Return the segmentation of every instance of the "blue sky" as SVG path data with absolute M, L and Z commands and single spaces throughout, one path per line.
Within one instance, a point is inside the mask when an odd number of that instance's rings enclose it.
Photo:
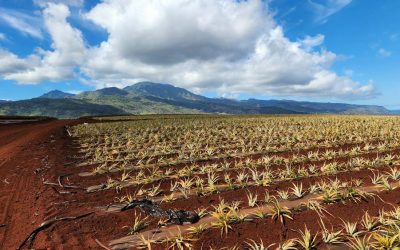
M 400 92 L 399 78 L 400 32 L 400 1 L 352 0 L 252 0 L 246 1 L 224 0 L 194 0 L 187 4 L 188 0 L 163 1 L 139 0 L 129 3 L 119 0 L 110 0 L 106 2 L 75 0 L 0 0 L 0 99 L 15 100 L 35 97 L 54 89 L 75 93 L 110 86 L 122 87 L 143 80 L 166 82 L 209 96 L 220 96 L 240 98 L 278 98 L 317 101 L 334 101 L 354 103 L 383 105 L 391 109 L 400 108 L 400 102 L 396 95 Z
M 400 101 L 397 96 L 400 91 L 400 72 L 399 68 L 400 64 L 400 17 L 399 13 L 400 9 L 400 1 L 383 1 L 363 0 L 353 1 L 347 6 L 336 13 L 328 17 L 325 22 L 315 22 L 315 16 L 311 13 L 307 7 L 299 6 L 294 6 L 296 1 L 283 0 L 279 1 L 274 1 L 274 7 L 279 10 L 278 17 L 279 21 L 284 23 L 286 34 L 293 39 L 306 35 L 325 34 L 324 46 L 335 53 L 343 56 L 343 60 L 339 60 L 334 66 L 334 71 L 345 74 L 347 70 L 352 76 L 352 78 L 361 82 L 365 82 L 373 80 L 381 95 L 371 100 L 361 101 L 356 102 L 367 104 L 372 103 L 382 105 L 392 108 L 393 106 L 400 107 Z M 293 5 L 295 9 L 288 15 L 280 14 L 292 10 Z

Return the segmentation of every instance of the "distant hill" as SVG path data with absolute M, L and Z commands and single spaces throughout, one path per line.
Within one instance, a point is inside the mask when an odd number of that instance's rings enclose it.
M 0 115 L 13 116 L 45 116 L 63 118 L 75 118 L 83 116 L 87 116 L 103 114 L 103 115 L 112 114 L 129 114 L 126 112 L 113 106 L 96 104 L 85 102 L 87 101 L 72 99 L 61 99 L 39 98 L 34 98 L 34 99 L 10 102 L 0 104 Z
M 185 89 L 173 86 L 174 85 L 148 82 L 140 82 L 136 84 L 123 89 L 132 94 L 139 96 L 149 96 L 156 97 L 169 100 L 177 100 L 175 101 L 184 100 L 203 100 L 208 99 L 202 96 L 194 94 L 190 92 Z
M 155 101 L 147 96 L 135 92 L 131 90 L 130 91 L 122 90 L 114 87 L 112 88 L 108 88 L 92 91 L 84 92 L 80 94 L 75 96 L 74 99 L 78 99 L 97 104 L 104 104 L 112 106 L 131 114 L 151 114 L 166 113 L 170 114 L 189 113 L 201 113 L 201 111 L 183 107 L 179 106 L 171 105 L 166 103 Z
M 178 100 L 164 99 L 150 96 L 146 98 L 153 101 L 180 107 L 186 107 L 184 108 L 199 110 L 206 113 L 214 113 L 237 114 L 303 114 L 306 112 L 299 112 L 291 110 L 278 107 L 257 107 L 245 104 L 241 101 L 222 99 L 207 98 L 203 100 Z
M 380 106 L 368 105 L 357 105 L 341 103 L 325 103 L 307 102 L 303 102 L 288 100 L 262 100 L 250 99 L 244 102 L 254 106 L 267 107 L 279 107 L 288 109 L 299 112 L 314 113 L 320 113 L 343 114 L 390 114 L 390 111 L 385 108 Z
M 75 94 L 66 93 L 59 90 L 53 90 L 39 97 L 40 98 L 56 99 L 60 99 L 69 97 L 73 97 L 74 95 Z
M 0 100 L 0 103 L 4 103 L 9 101 L 4 100 Z
M 256 99 L 240 100 L 221 98 L 209 98 L 195 94 L 185 89 L 166 84 L 147 82 L 141 82 L 122 89 L 114 87 L 84 92 L 80 94 L 74 95 L 55 90 L 33 99 L 13 102 L 4 102 L 0 103 L 0 115 L 43 115 L 63 118 L 70 117 L 76 117 L 88 115 L 139 114 L 149 114 L 210 113 L 243 114 L 316 114 L 320 113 L 335 114 L 392 114 L 392 112 L 381 106 L 365 105 L 357 105 L 341 103 L 329 103 L 303 102 L 288 100 L 260 100 Z
M 111 87 L 109 88 L 105 88 L 93 91 L 87 91 L 77 95 L 77 98 L 84 99 L 84 98 L 91 99 L 103 96 L 125 96 L 129 94 L 129 93 L 125 91 L 115 87 Z

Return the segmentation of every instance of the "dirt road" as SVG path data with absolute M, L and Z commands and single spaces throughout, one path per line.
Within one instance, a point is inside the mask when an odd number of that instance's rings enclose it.
M 52 175 L 52 167 L 58 164 L 62 164 L 66 157 L 62 150 L 64 141 L 61 139 L 67 137 L 64 126 L 69 124 L 78 123 L 78 121 L 64 120 L 66 121 L 50 121 L 27 124 L 22 124 L 4 125 L 0 126 L 0 235 L 0 249 L 16 249 L 26 236 L 43 221 L 50 216 L 50 212 L 46 209 L 51 201 L 52 195 L 49 189 L 44 187 L 43 182 Z

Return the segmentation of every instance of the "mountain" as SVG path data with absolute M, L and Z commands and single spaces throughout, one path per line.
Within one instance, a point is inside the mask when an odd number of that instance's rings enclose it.
M 139 96 L 150 96 L 164 99 L 169 100 L 202 100 L 206 99 L 205 97 L 191 93 L 185 89 L 173 86 L 174 85 L 148 82 L 141 82 L 124 88 L 124 90 L 132 94 Z
M 66 93 L 59 90 L 53 90 L 49 92 L 44 94 L 38 98 L 58 99 L 61 99 L 69 97 L 73 97 L 74 95 L 75 94 Z
M 278 107 L 257 107 L 249 105 L 241 101 L 225 99 L 206 98 L 203 100 L 180 100 L 164 99 L 151 96 L 146 97 L 153 101 L 175 106 L 183 107 L 185 108 L 199 110 L 206 113 L 215 113 L 238 114 L 301 114 L 306 112 L 299 112 Z
M 18 101 L 8 102 L 0 104 L 0 115 L 13 116 L 44 116 L 62 118 L 75 118 L 83 116 L 103 115 L 112 114 L 120 114 L 124 115 L 129 113 L 117 108 L 109 105 L 102 105 L 90 103 L 82 100 L 72 99 L 69 98 L 65 99 L 37 98 L 34 99 Z
M 0 100 L 0 103 L 5 103 L 9 101 L 4 100 Z
M 74 99 L 78 99 L 86 101 L 92 103 L 103 105 L 109 105 L 125 111 L 126 112 L 132 114 L 150 114 L 167 113 L 171 114 L 188 113 L 201 113 L 201 111 L 165 103 L 152 100 L 151 98 L 140 93 L 134 93 L 133 90 L 128 91 L 113 87 L 92 91 L 84 92 L 75 96 Z
M 110 88 L 105 88 L 93 91 L 87 91 L 77 95 L 77 98 L 90 99 L 92 99 L 104 96 L 127 96 L 129 93 L 125 91 L 115 87 L 108 87 Z
M 262 100 L 250 99 L 244 102 L 254 106 L 265 107 L 279 107 L 289 109 L 298 112 L 315 113 L 348 114 L 390 114 L 390 111 L 385 108 L 380 106 L 368 105 L 357 105 L 341 103 L 324 103 L 308 102 L 304 102 L 288 100 Z
M 147 82 L 141 82 L 121 89 L 114 87 L 85 92 L 75 95 L 69 94 L 59 91 L 53 91 L 34 99 L 20 101 L 0 103 L 0 115 L 41 115 L 52 116 L 61 118 L 91 115 L 140 114 L 150 114 L 209 113 L 242 114 L 315 114 L 319 113 L 338 114 L 393 114 L 382 106 L 364 105 L 357 105 L 341 103 L 328 103 L 306 102 L 287 100 L 260 100 L 256 99 L 240 100 L 221 98 L 209 98 L 195 94 L 185 89 L 166 84 Z

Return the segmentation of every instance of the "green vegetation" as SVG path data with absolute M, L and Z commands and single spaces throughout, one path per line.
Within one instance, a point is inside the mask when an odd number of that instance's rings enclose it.
M 194 94 L 184 89 L 175 87 L 168 84 L 162 84 L 147 82 L 143 82 L 121 89 L 113 87 L 93 91 L 89 91 L 75 95 L 55 90 L 41 96 L 41 97 L 23 101 L 5 102 L 0 102 L 0 115 L 39 115 L 52 116 L 61 118 L 72 117 L 77 117 L 85 115 L 109 115 L 132 114 L 195 114 L 204 113 L 247 114 L 314 114 L 319 113 L 342 114 L 391 114 L 385 108 L 377 106 L 356 105 L 336 103 L 324 103 L 302 102 L 283 100 L 261 100 L 251 99 L 242 101 L 222 98 L 209 98 Z
M 8 102 L 0 105 L 0 115 L 13 116 L 46 116 L 62 118 L 78 117 L 91 115 L 98 114 L 108 114 L 112 113 L 117 114 L 127 114 L 127 112 L 109 105 L 102 105 L 90 103 L 82 100 L 70 99 L 42 99 L 39 98 L 35 99 L 13 102 Z

